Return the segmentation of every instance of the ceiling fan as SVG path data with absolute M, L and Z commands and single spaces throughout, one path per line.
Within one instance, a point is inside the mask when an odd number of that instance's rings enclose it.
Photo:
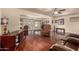
M 62 12 L 63 12 L 67 9 L 58 8 L 54 8 L 54 13 L 53 11 L 54 16 L 56 14 L 62 14 Z

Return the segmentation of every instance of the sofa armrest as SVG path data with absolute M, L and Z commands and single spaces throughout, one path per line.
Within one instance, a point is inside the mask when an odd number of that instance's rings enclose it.
M 79 39 L 77 38 L 71 37 L 67 37 L 67 42 L 68 42 L 74 45 L 78 46 L 79 44 Z
M 67 35 L 67 37 L 71 37 L 78 38 L 79 40 L 79 34 L 75 34 L 71 33 Z
M 53 51 L 76 51 L 64 45 L 56 44 L 55 43 L 51 49 Z
M 67 41 L 67 40 L 66 36 L 65 38 L 62 38 L 61 41 L 63 41 L 63 45 L 65 45 Z

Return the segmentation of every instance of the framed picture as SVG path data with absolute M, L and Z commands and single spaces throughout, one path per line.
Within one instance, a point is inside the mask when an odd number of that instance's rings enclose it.
M 56 33 L 58 34 L 65 35 L 65 29 L 63 28 L 56 28 Z
M 59 19 L 58 22 L 59 25 L 64 25 L 64 19 Z

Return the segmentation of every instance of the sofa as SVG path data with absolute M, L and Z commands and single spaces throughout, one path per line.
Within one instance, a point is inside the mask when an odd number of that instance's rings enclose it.
M 63 41 L 63 44 L 55 43 L 57 44 L 52 45 L 49 51 L 78 51 L 79 49 L 79 35 L 77 34 L 73 34 L 72 33 L 68 34 L 65 38 L 63 38 L 60 40 Z
M 66 41 L 65 39 L 64 45 L 65 45 L 77 51 L 78 51 L 79 45 L 79 35 L 77 34 L 73 34 L 71 33 L 66 36 Z
M 74 37 L 79 39 L 79 34 L 76 34 L 70 33 L 66 36 L 69 37 Z

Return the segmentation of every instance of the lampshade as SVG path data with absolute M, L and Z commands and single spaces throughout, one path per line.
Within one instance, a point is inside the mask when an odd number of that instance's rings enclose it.
M 2 24 L 8 24 L 8 18 L 2 18 L 1 21 Z
M 8 23 L 8 19 L 7 18 L 3 18 L 2 22 L 4 23 L 2 24 L 7 24 Z

